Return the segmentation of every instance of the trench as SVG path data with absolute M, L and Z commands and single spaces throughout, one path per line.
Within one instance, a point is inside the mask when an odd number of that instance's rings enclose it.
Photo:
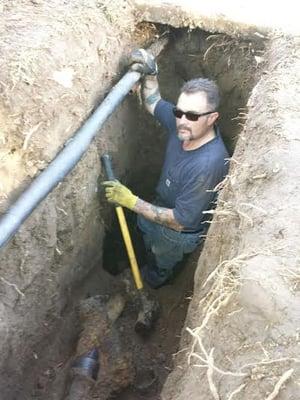
M 103 398 L 128 399 L 157 399 L 163 384 L 172 369 L 172 356 L 178 349 L 178 345 L 189 302 L 193 294 L 193 277 L 201 250 L 200 248 L 185 259 L 180 272 L 172 283 L 151 293 L 158 298 L 161 305 L 161 314 L 152 333 L 146 338 L 137 336 L 133 330 L 139 306 L 130 300 L 110 331 L 111 337 L 105 339 L 109 344 L 105 351 L 115 368 L 106 366 L 107 370 L 104 374 L 109 390 L 103 389 L 103 385 L 95 386 L 94 393 L 101 391 Z M 219 122 L 224 141 L 231 156 L 242 128 L 242 124 L 246 111 L 248 97 L 258 78 L 258 66 L 255 56 L 262 56 L 264 44 L 257 40 L 244 41 L 224 35 L 211 35 L 200 30 L 173 29 L 168 47 L 159 57 L 160 82 L 161 96 L 175 103 L 179 89 L 184 82 L 198 76 L 205 76 L 218 82 L 221 94 L 220 118 Z M 146 130 L 151 133 L 141 146 L 135 160 L 126 171 L 118 171 L 123 181 L 143 198 L 150 201 L 159 174 L 164 152 L 165 138 L 159 126 L 139 107 L 140 115 L 137 119 L 139 135 Z M 110 213 L 108 219 L 103 254 L 102 267 L 112 278 L 111 288 L 104 287 L 98 271 L 85 282 L 85 293 L 92 298 L 102 292 L 110 296 L 125 289 L 116 282 L 124 282 L 124 276 L 128 277 L 129 266 L 125 249 L 115 215 Z M 139 264 L 144 263 L 143 244 L 135 226 L 135 215 L 126 212 Z
M 122 312 L 113 325 L 108 327 L 93 309 L 88 308 L 82 322 L 89 325 L 91 332 L 83 345 L 88 347 L 88 340 L 93 341 L 92 337 L 102 331 L 104 361 L 100 359 L 100 369 L 98 381 L 90 391 L 90 397 L 80 397 L 78 393 L 66 397 L 71 385 L 69 373 L 72 361 L 68 362 L 60 372 L 64 378 L 54 376 L 48 388 L 49 399 L 67 398 L 71 400 L 83 398 L 116 399 L 124 400 L 131 399 L 157 399 L 164 383 L 173 366 L 171 357 L 177 350 L 189 302 L 193 294 L 193 277 L 201 251 L 201 247 L 183 261 L 180 271 L 172 283 L 150 293 L 159 299 L 161 307 L 161 314 L 151 334 L 146 337 L 140 337 L 133 331 L 139 305 L 133 300 L 128 300 Z M 263 56 L 264 44 L 260 39 L 242 40 L 221 34 L 215 35 L 199 30 L 171 29 L 170 42 L 158 59 L 160 89 L 163 98 L 175 103 L 181 86 L 185 81 L 200 76 L 211 78 L 218 83 L 221 94 L 220 118 L 219 125 L 229 153 L 233 154 L 235 145 L 243 126 L 243 121 L 247 111 L 247 100 L 259 77 L 259 66 L 255 57 Z M 121 167 L 120 158 L 127 149 L 120 149 L 112 155 L 116 172 L 120 179 L 142 198 L 151 202 L 163 159 L 166 139 L 160 127 L 142 108 L 138 103 L 138 99 L 133 95 L 128 99 L 129 105 L 128 121 L 124 118 L 121 124 L 135 126 L 134 138 L 136 152 L 132 156 L 126 168 Z M 119 293 L 124 294 L 128 285 L 129 264 L 117 220 L 112 208 L 106 204 L 100 192 L 103 208 L 104 222 L 106 227 L 104 242 L 96 264 L 89 275 L 72 295 L 78 299 L 86 299 L 90 301 L 96 296 L 101 302 L 100 308 Z M 142 240 L 135 227 L 135 217 L 131 212 L 126 213 L 139 265 L 144 263 L 144 255 Z M 81 338 L 86 332 L 84 327 L 75 328 Z M 74 360 L 77 344 L 73 341 L 71 360 Z M 59 384 L 64 389 L 56 390 Z M 37 390 L 36 398 L 40 396 Z M 53 393 L 57 390 L 57 397 Z

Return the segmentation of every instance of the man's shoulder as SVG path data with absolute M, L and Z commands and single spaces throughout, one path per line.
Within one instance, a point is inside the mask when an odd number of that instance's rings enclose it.
M 214 140 L 213 140 L 207 148 L 208 152 L 212 158 L 212 159 L 227 158 L 229 157 L 229 155 L 223 140 L 222 136 L 218 127 L 215 128 L 216 136 Z
M 157 102 L 157 103 L 154 110 L 154 113 L 159 111 L 164 110 L 172 111 L 173 104 L 170 102 L 162 98 Z
M 168 133 L 172 133 L 176 127 L 176 122 L 172 110 L 174 106 L 173 104 L 163 99 L 160 99 L 156 106 L 154 110 L 154 116 L 162 125 L 164 127 L 170 132 Z

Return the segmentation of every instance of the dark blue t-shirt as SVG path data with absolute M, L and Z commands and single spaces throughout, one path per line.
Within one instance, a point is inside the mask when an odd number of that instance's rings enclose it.
M 169 136 L 164 163 L 159 182 L 156 189 L 160 204 L 165 207 L 174 209 L 174 214 L 175 218 L 180 224 L 184 226 L 184 230 L 197 231 L 204 227 L 205 221 L 209 220 L 208 215 L 201 212 L 213 208 L 216 197 L 216 192 L 212 192 L 218 183 L 223 180 L 228 171 L 228 163 L 225 159 L 229 157 L 226 149 L 217 127 L 215 128 L 216 136 L 214 139 L 197 149 L 189 151 L 183 150 L 182 143 L 177 136 L 176 121 L 172 111 L 173 105 L 165 100 L 160 100 L 156 106 L 154 112 L 155 118 L 167 129 Z

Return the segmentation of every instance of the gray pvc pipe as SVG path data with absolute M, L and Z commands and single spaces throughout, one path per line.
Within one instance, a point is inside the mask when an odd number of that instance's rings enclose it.
M 129 92 L 132 87 L 141 77 L 140 73 L 133 71 L 128 71 L 112 89 L 106 98 L 86 121 L 81 128 L 77 130 L 72 138 L 67 141 L 64 147 L 43 172 L 40 173 L 9 209 L 0 219 L 0 247 L 4 246 L 7 242 L 17 231 L 20 226 L 38 205 L 65 177 L 73 168 L 78 162 L 87 150 L 92 140 L 96 135 L 104 123 Z

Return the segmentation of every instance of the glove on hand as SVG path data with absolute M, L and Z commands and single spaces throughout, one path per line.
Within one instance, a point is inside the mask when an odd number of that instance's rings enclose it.
M 105 181 L 101 183 L 103 184 L 101 185 L 105 186 L 105 192 L 106 198 L 109 202 L 116 203 L 121 206 L 126 207 L 132 210 L 134 207 L 137 201 L 138 197 L 133 194 L 127 187 L 123 185 L 118 181 Z
M 128 64 L 132 70 L 137 71 L 143 74 L 148 75 L 157 75 L 158 71 L 157 63 L 156 62 L 154 56 L 147 52 L 146 50 L 142 49 L 136 49 L 131 53 L 129 57 Z

